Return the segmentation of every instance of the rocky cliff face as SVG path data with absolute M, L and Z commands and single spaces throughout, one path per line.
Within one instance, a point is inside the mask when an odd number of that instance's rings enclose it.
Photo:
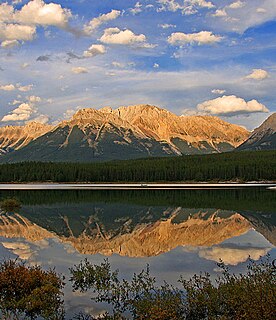
M 5 157 L 3 161 L 25 161 L 29 160 L 46 161 L 92 161 L 139 158 L 143 157 L 188 154 L 214 153 L 232 150 L 248 138 L 249 133 L 243 128 L 223 121 L 217 117 L 205 116 L 178 116 L 164 109 L 147 105 L 140 105 L 136 106 L 122 107 L 117 109 L 103 108 L 99 110 L 91 109 L 81 109 L 68 121 L 63 121 L 55 127 L 31 124 L 24 127 L 8 127 L 0 129 L 0 146 L 4 152 L 14 150 L 9 156 Z
M 36 139 L 52 129 L 52 126 L 48 125 L 44 125 L 40 123 L 36 122 L 31 122 L 23 126 L 12 126 L 0 127 L 0 154 L 5 154 L 12 151 L 22 148 L 27 145 L 32 141 Z
M 247 140 L 242 144 L 238 147 L 238 150 L 275 150 L 276 148 L 276 113 L 273 113 L 271 116 L 266 119 L 260 127 L 256 128 Z

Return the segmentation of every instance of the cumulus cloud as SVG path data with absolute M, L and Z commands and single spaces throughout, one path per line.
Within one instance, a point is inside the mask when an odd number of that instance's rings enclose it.
M 252 73 L 251 73 L 244 78 L 248 79 L 259 80 L 263 80 L 267 78 L 268 78 L 269 75 L 267 71 L 262 69 L 254 69 L 253 68 Z
M 259 112 L 269 112 L 265 105 L 261 104 L 256 100 L 251 100 L 247 102 L 243 99 L 235 96 L 235 95 L 228 96 L 224 96 L 211 100 L 209 100 L 197 105 L 197 109 L 202 112 L 209 114 L 216 115 L 226 115 L 230 116 L 238 114 L 245 114 Z
M 68 21 L 72 15 L 70 10 L 62 8 L 61 4 L 51 3 L 48 4 L 41 0 L 31 0 L 19 10 L 15 10 L 13 6 L 5 2 L 0 5 L 0 39 L 4 42 L 8 40 L 27 41 L 33 40 L 36 34 L 36 26 L 53 26 L 65 29 L 68 27 Z
M 261 256 L 264 256 L 272 249 L 268 248 L 258 248 L 238 247 L 214 246 L 210 248 L 203 248 L 199 250 L 199 256 L 205 259 L 217 262 L 223 261 L 227 265 L 238 265 L 239 263 L 246 262 L 249 257 L 254 260 L 259 260 Z
M 206 31 L 200 31 L 202 32 L 187 34 L 180 32 L 172 33 L 168 38 L 168 42 L 172 45 L 180 46 L 186 44 L 191 44 L 195 43 L 199 45 L 204 45 L 213 44 L 219 42 L 223 39 L 223 37 L 216 35 L 215 36 L 212 32 Z
M 213 15 L 212 13 L 212 16 L 217 17 L 226 17 L 227 15 L 226 11 L 224 10 L 226 9 L 217 9 Z
M 20 44 L 19 41 L 15 40 L 6 40 L 2 42 L 1 43 L 1 47 L 4 48 L 9 49 L 19 45 Z
M 13 84 L 9 84 L 7 85 L 2 85 L 0 86 L 0 90 L 7 91 L 12 91 L 16 89 L 16 88 Z
M 15 84 L 9 84 L 5 85 L 2 85 L 0 86 L 0 90 L 7 91 L 11 91 L 18 90 L 22 92 L 26 92 L 31 90 L 33 89 L 33 85 L 32 84 L 24 86 L 23 86 L 19 84 L 13 85 Z
M 33 89 L 33 85 L 31 83 L 30 85 L 20 86 L 22 85 L 17 85 L 17 89 L 22 92 L 27 92 L 32 90 Z
M 217 94 L 221 95 L 225 93 L 226 91 L 227 90 L 219 89 L 214 89 L 211 91 L 213 94 Z
M 74 73 L 77 74 L 81 74 L 88 73 L 88 69 L 84 67 L 74 67 L 70 70 Z
M 33 96 L 29 96 L 28 98 L 28 101 L 31 103 L 38 103 L 42 101 L 41 97 L 32 95 Z
M 33 254 L 34 253 L 28 244 L 21 242 L 2 242 L 3 247 L 11 251 L 21 259 L 24 260 L 28 260 Z
M 32 0 L 22 7 L 22 9 L 14 12 L 13 16 L 13 20 L 18 23 L 29 25 L 54 26 L 62 28 L 66 28 L 68 23 L 69 18 L 73 15 L 71 14 L 70 10 L 62 8 L 61 4 L 51 3 L 47 4 L 41 0 Z
M 0 22 L 0 40 L 4 40 L 2 42 L 14 40 L 21 41 L 28 41 L 33 40 L 34 37 L 36 33 L 36 28 L 33 26 L 26 25 L 12 24 L 5 24 Z
M 245 3 L 241 1 L 238 1 L 234 2 L 228 6 L 228 8 L 233 9 L 237 9 L 241 8 L 245 6 Z
M 100 39 L 101 42 L 108 44 L 127 45 L 146 48 L 151 48 L 155 46 L 150 44 L 149 44 L 145 41 L 147 40 L 145 35 L 143 34 L 135 35 L 132 31 L 127 29 L 125 30 L 120 30 L 120 29 L 116 27 L 117 28 L 111 28 L 105 29 L 104 33 Z
M 9 114 L 4 116 L 1 121 L 3 122 L 14 121 L 25 121 L 30 119 L 31 115 L 35 112 L 36 112 L 36 108 L 33 106 L 27 103 L 23 103 L 21 104 Z
M 95 44 L 91 45 L 88 49 L 89 50 L 84 51 L 83 56 L 86 57 L 93 57 L 99 55 L 105 54 L 106 53 L 106 49 L 105 46 L 97 44 Z
M 112 11 L 106 14 L 103 14 L 98 17 L 91 20 L 88 24 L 84 26 L 84 30 L 85 34 L 89 35 L 103 24 L 116 19 L 120 16 L 121 12 L 118 10 L 110 10 Z

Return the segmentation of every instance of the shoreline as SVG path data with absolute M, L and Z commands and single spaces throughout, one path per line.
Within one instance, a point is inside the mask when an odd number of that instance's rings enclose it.
M 242 183 L 226 182 L 214 183 L 200 182 L 198 183 L 0 183 L 0 190 L 146 190 L 169 189 L 228 189 L 253 188 L 267 188 L 273 190 L 276 188 L 276 182 L 254 182 Z

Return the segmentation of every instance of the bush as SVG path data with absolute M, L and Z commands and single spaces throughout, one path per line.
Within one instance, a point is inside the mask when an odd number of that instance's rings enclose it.
M 23 263 L 12 260 L 0 263 L 0 314 L 2 314 L 2 319 L 34 319 L 41 317 L 45 319 L 54 320 L 64 319 L 64 315 L 62 295 L 62 290 L 64 286 L 63 279 L 58 276 L 54 270 L 43 271 L 40 266 L 28 266 Z
M 259 263 L 254 262 L 250 260 L 246 274 L 235 275 L 230 273 L 227 267 L 222 263 L 218 264 L 222 271 L 222 275 L 217 278 L 214 284 L 211 280 L 209 274 L 194 275 L 190 280 L 180 279 L 183 288 L 181 290 L 167 284 L 158 287 L 154 278 L 150 276 L 149 268 L 133 276 L 132 281 L 120 280 L 118 276 L 118 271 L 112 272 L 108 259 L 99 265 L 92 265 L 86 260 L 70 270 L 74 290 L 86 291 L 91 290 L 93 300 L 97 302 L 106 302 L 112 306 L 113 311 L 111 315 L 107 314 L 97 319 L 125 319 L 126 312 L 132 315 L 132 319 L 143 320 L 149 319 L 154 320 L 199 320 L 204 319 L 213 320 L 217 319 L 226 320 L 260 320 L 270 320 L 275 319 L 276 301 L 276 293 L 275 268 L 268 257 Z
M 14 198 L 8 198 L 10 199 L 6 199 L 0 202 L 0 209 L 5 212 L 11 212 L 18 211 L 20 209 L 21 205 L 20 201 Z

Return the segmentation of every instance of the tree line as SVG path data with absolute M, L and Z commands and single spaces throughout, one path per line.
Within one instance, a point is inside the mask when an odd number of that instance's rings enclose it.
M 173 182 L 182 181 L 247 181 L 276 180 L 276 151 L 261 151 L 235 152 L 219 154 L 158 158 L 150 158 L 134 160 L 114 161 L 99 163 L 72 163 L 32 162 L 12 163 L 0 165 L 0 182 L 45 182 L 49 181 L 54 182 L 154 182 L 169 181 Z

